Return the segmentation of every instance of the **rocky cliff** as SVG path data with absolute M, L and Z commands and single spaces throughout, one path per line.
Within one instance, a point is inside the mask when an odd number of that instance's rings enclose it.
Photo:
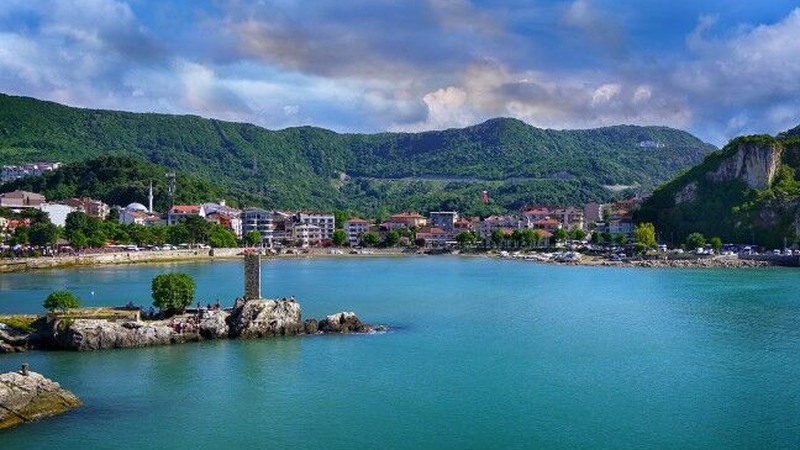
M 0 430 L 20 424 L 63 413 L 70 409 L 81 405 L 81 401 L 72 393 L 64 389 L 57 383 L 35 372 L 25 371 L 27 372 L 12 372 L 0 374 Z
M 712 181 L 718 183 L 723 182 L 740 181 L 750 188 L 761 190 L 768 188 L 772 183 L 780 164 L 783 147 L 776 142 L 771 144 L 767 143 L 754 143 L 742 142 L 735 147 L 733 154 L 722 160 L 716 170 L 708 173 L 707 177 Z
M 640 222 L 653 222 L 665 243 L 680 244 L 691 232 L 701 232 L 707 237 L 718 236 L 727 242 L 753 243 L 772 248 L 777 248 L 800 241 L 800 135 L 790 130 L 775 137 L 765 135 L 738 137 L 718 152 L 711 153 L 703 162 L 677 178 L 655 190 L 652 196 L 644 202 L 635 219 Z

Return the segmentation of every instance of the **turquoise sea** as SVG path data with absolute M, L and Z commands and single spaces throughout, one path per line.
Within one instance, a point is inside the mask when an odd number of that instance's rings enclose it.
M 404 258 L 285 260 L 265 262 L 263 269 L 264 296 L 296 296 L 308 318 L 351 309 L 367 322 L 391 325 L 392 331 L 381 335 L 313 336 L 254 341 L 223 341 L 172 347 L 87 353 L 40 352 L 0 356 L 0 371 L 15 370 L 24 362 L 76 393 L 86 405 L 68 414 L 0 433 L 0 449 L 351 449 L 800 449 L 800 291 L 796 269 L 697 270 L 570 267 L 479 258 L 412 257 Z M 243 291 L 241 262 L 222 262 L 108 267 L 0 275 L 0 312 L 40 312 L 42 299 L 52 290 L 67 288 L 79 294 L 86 304 L 149 304 L 150 279 L 158 273 L 177 269 L 195 276 L 201 301 L 228 304 Z

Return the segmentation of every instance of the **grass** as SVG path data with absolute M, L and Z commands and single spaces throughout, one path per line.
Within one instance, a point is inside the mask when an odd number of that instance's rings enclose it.
M 30 332 L 34 331 L 33 323 L 41 317 L 37 315 L 0 315 L 0 322 L 13 329 L 24 332 Z

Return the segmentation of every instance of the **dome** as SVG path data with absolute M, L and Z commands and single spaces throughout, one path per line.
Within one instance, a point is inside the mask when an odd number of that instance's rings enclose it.
M 139 211 L 146 212 L 148 211 L 147 207 L 146 207 L 140 203 L 139 203 L 133 202 L 135 203 L 131 203 L 125 207 L 125 211 L 128 212 Z

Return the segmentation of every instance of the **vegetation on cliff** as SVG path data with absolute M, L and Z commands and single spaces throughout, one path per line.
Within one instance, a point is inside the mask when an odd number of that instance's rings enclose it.
M 775 248 L 798 242 L 800 221 L 800 180 L 797 173 L 800 168 L 800 126 L 775 137 L 767 135 L 746 136 L 735 138 L 721 150 L 711 153 L 701 163 L 657 189 L 637 213 L 636 220 L 653 222 L 661 234 L 661 241 L 680 243 L 693 233 L 717 236 L 727 242 L 752 243 Z M 736 176 L 720 175 L 727 167 L 741 168 Z M 758 184 L 763 177 L 766 181 L 762 187 Z
M 215 182 L 218 186 L 194 185 L 196 191 L 236 198 L 239 202 L 284 209 L 309 208 L 350 210 L 367 214 L 407 209 L 457 209 L 466 214 L 486 215 L 518 207 L 527 202 L 569 204 L 608 199 L 616 195 L 603 185 L 651 187 L 697 162 L 715 148 L 684 132 L 662 127 L 617 126 L 598 129 L 565 131 L 539 129 L 513 119 L 494 119 L 472 127 L 419 133 L 341 134 L 311 126 L 272 131 L 249 124 L 225 122 L 197 117 L 78 109 L 28 98 L 0 95 L 0 159 L 9 163 L 48 161 L 76 162 L 104 155 L 136 156 L 165 168 L 130 176 L 112 196 L 119 198 L 143 197 L 147 180 L 156 177 L 160 190 L 165 169 Z M 57 196 L 88 195 L 96 188 L 111 191 L 99 177 L 76 180 L 61 189 Z M 186 190 L 179 180 L 176 200 L 191 201 L 191 196 L 181 197 Z M 489 191 L 493 203 L 484 205 L 479 195 L 482 190 Z

